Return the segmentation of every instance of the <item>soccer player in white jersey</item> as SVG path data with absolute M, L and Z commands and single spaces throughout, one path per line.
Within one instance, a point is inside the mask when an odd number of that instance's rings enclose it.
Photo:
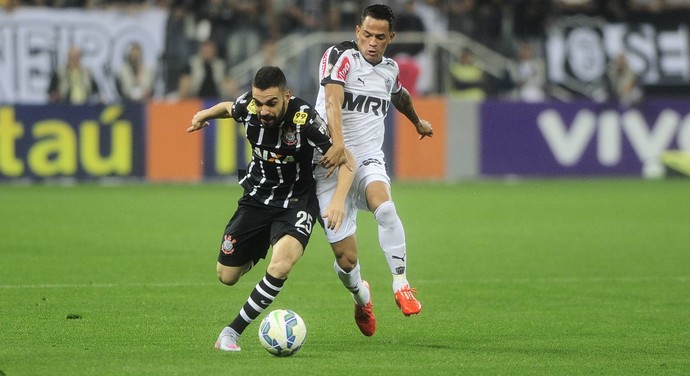
M 393 289 L 395 301 L 404 315 L 409 316 L 421 312 L 421 304 L 414 296 L 406 276 L 407 258 L 404 228 L 391 198 L 390 179 L 387 175 L 382 147 L 384 136 L 384 121 L 391 104 L 413 124 L 421 138 L 434 135 L 430 123 L 418 117 L 412 104 L 409 92 L 398 81 L 399 68 L 395 61 L 383 56 L 386 48 L 394 38 L 394 15 L 389 6 L 377 4 L 365 8 L 356 29 L 356 40 L 333 45 L 324 52 L 319 69 L 320 87 L 315 108 L 327 121 L 333 145 L 320 160 L 321 166 L 316 168 L 317 192 L 322 209 L 333 196 L 336 181 L 328 171 L 340 165 L 357 168 L 346 206 L 346 218 L 338 231 L 325 229 L 335 257 L 334 267 L 343 284 L 352 294 L 355 301 L 355 320 L 361 332 L 367 336 L 373 335 L 376 327 L 368 283 L 362 280 L 355 237 L 357 209 L 372 211 L 378 224 L 378 238 L 393 277 Z M 344 151 L 347 146 L 356 160 L 349 160 Z

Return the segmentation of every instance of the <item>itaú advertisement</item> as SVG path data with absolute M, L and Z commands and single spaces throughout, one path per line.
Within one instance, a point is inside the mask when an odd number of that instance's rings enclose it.
M 0 107 L 0 180 L 23 178 L 34 179 L 73 177 L 83 179 L 105 177 L 138 177 L 144 175 L 144 158 L 145 124 L 144 109 L 143 105 L 79 106 L 60 105 L 44 106 L 19 105 L 15 106 Z
M 622 108 L 616 104 L 587 102 L 529 104 L 510 102 L 488 101 L 481 106 L 481 140 L 480 171 L 484 175 L 567 176 L 618 175 L 639 176 L 649 170 L 661 167 L 661 155 L 668 150 L 690 151 L 690 102 L 679 100 L 660 100 L 647 100 L 633 108 Z

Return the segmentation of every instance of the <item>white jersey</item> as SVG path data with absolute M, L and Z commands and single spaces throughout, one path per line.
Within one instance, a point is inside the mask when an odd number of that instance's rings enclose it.
M 395 61 L 384 57 L 380 63 L 373 65 L 365 60 L 358 50 L 355 41 L 347 41 L 331 47 L 326 50 L 321 60 L 319 72 L 320 86 L 315 108 L 322 118 L 327 119 L 325 103 L 325 93 L 324 84 L 338 84 L 344 86 L 344 100 L 342 108 L 342 128 L 344 143 L 360 162 L 362 158 L 373 153 L 378 152 L 382 149 L 385 131 L 384 120 L 391 107 L 391 94 L 399 92 L 402 88 L 398 78 L 399 68 Z

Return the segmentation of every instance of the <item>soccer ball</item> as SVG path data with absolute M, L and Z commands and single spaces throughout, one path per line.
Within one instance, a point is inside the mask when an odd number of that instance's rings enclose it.
M 271 312 L 263 319 L 259 327 L 258 335 L 260 342 L 267 351 L 272 354 L 280 357 L 289 356 L 297 352 L 302 346 L 306 338 L 307 331 L 306 326 L 303 320 L 298 314 L 291 310 L 287 309 L 279 309 Z

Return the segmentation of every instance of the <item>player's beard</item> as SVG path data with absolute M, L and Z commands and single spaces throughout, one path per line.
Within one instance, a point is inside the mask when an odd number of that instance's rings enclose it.
M 273 115 L 266 115 L 264 116 L 260 116 L 260 120 L 263 126 L 267 128 L 270 128 L 275 126 L 276 125 L 277 117 Z
M 282 119 L 285 114 L 287 110 L 287 101 L 286 101 L 281 112 L 278 116 L 272 115 L 268 115 L 260 116 L 259 118 L 263 126 L 267 128 L 271 128 L 277 125 L 279 119 Z

